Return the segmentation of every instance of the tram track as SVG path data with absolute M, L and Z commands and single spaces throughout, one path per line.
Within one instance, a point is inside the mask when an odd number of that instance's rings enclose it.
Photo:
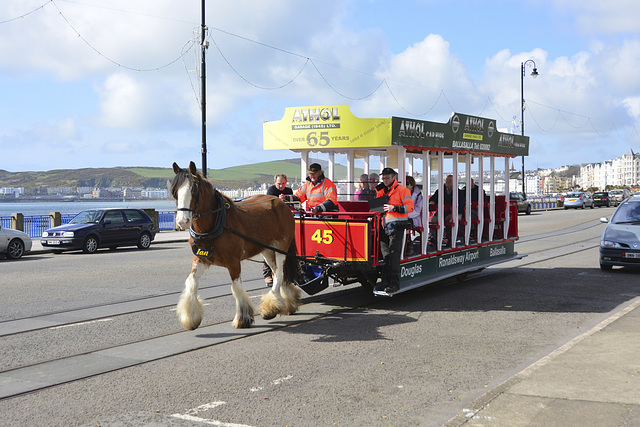
M 176 330 L 108 345 L 20 364 L 0 371 L 0 400 L 9 399 L 13 397 L 115 371 L 201 349 L 224 344 L 232 340 L 241 339 L 320 319 L 338 313 L 344 313 L 385 303 L 382 299 L 371 297 L 364 299 L 361 287 L 339 288 L 305 299 L 300 312 L 293 316 L 281 316 L 267 323 L 258 317 L 253 327 L 245 330 L 235 330 L 229 325 L 232 319 L 227 308 L 223 310 L 223 318 L 203 325 L 195 331 Z M 122 318 L 134 315 L 145 315 L 153 311 L 174 306 L 180 292 L 175 292 L 113 303 L 103 304 L 0 322 L 0 336 L 20 339 L 30 333 L 46 333 L 54 328 L 96 321 L 109 318 Z M 506 262 L 504 267 L 490 268 L 479 274 L 473 274 L 467 280 L 491 274 L 496 274 L 505 268 L 517 268 L 590 249 L 597 245 L 595 236 L 568 244 L 553 245 L 553 247 L 528 252 L 529 259 Z M 519 246 L 555 238 L 561 235 L 581 232 L 597 227 L 588 221 L 560 231 L 529 235 L 520 239 Z M 230 289 L 229 282 L 201 288 L 201 296 L 206 304 L 219 303 L 224 306 L 232 299 L 232 293 L 220 289 Z M 257 299 L 265 287 L 247 289 L 252 297 Z M 449 279 L 433 285 L 439 287 L 455 283 L 456 279 Z M 145 308 L 133 308 L 142 301 L 149 303 Z M 28 327 L 29 321 L 41 326 Z M 105 308 L 111 309 L 111 314 L 105 314 Z M 43 321 L 55 323 L 44 326 Z M 55 317 L 67 320 L 56 322 Z M 177 322 L 172 315 L 171 322 Z M 74 321 L 68 320 L 75 315 Z

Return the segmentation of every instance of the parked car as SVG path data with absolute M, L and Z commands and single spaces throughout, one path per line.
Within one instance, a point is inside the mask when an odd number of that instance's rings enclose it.
M 43 247 L 48 248 L 55 252 L 61 252 L 65 250 L 76 250 L 81 249 L 86 253 L 93 253 L 99 248 L 107 247 L 113 249 L 120 246 L 129 246 L 136 245 L 141 249 L 147 249 L 156 235 L 156 229 L 152 220 L 144 211 L 137 209 L 107 209 L 86 210 L 78 214 L 67 224 L 52 228 L 43 232 L 41 242 Z
M 632 194 L 630 190 L 625 188 L 626 189 L 620 189 L 610 190 L 609 193 L 611 200 L 614 204 L 614 206 L 618 206 L 622 201 L 630 197 L 631 197 Z
M 19 230 L 9 229 L 0 226 L 0 254 L 4 254 L 8 259 L 18 259 L 22 257 L 24 253 L 30 251 L 32 247 L 32 241 L 29 235 Z
M 564 200 L 564 209 L 574 208 L 576 209 L 580 208 L 583 209 L 588 206 L 593 210 L 593 200 L 587 193 L 583 192 L 572 192 L 568 193 Z
M 531 205 L 530 203 L 521 192 L 511 192 L 509 197 L 511 198 L 509 199 L 516 201 L 518 206 L 518 211 L 519 213 L 524 212 L 528 216 L 531 212 Z
M 607 225 L 601 237 L 600 250 L 600 268 L 603 270 L 609 270 L 614 266 L 633 266 L 640 267 L 640 196 L 633 196 L 624 200 L 618 207 L 609 221 L 606 217 L 599 220 Z
M 610 207 L 611 203 L 609 193 L 607 192 L 596 192 L 593 196 L 593 205 L 599 207 L 605 206 L 606 207 Z

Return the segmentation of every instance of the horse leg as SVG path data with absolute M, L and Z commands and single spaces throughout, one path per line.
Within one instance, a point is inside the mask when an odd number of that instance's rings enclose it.
M 292 255 L 283 255 L 278 265 L 282 268 L 279 273 L 282 279 L 281 281 L 280 294 L 284 299 L 286 306 L 286 312 L 283 314 L 294 314 L 298 309 L 301 304 L 300 291 L 292 281 L 294 277 L 288 277 L 288 280 L 283 279 L 287 276 L 293 276 L 294 273 L 290 270 L 298 268 L 298 260 Z M 288 269 L 288 273 L 284 272 Z
M 240 263 L 238 262 L 237 266 L 232 267 L 227 267 L 232 281 L 232 292 L 236 301 L 236 314 L 232 323 L 235 328 L 249 328 L 254 321 L 254 309 L 240 278 Z
M 194 261 L 192 266 L 192 270 L 185 282 L 185 288 L 180 297 L 177 307 L 177 313 L 183 327 L 187 330 L 194 330 L 200 325 L 203 315 L 202 301 L 198 297 L 197 293 L 198 289 L 198 281 L 202 276 L 204 272 L 208 267 L 207 265 Z
M 275 264 L 272 268 L 274 275 L 274 282 L 270 291 L 263 295 L 259 309 L 263 319 L 268 320 L 273 318 L 278 314 L 292 314 L 296 312 L 300 303 L 300 299 L 299 292 L 292 283 L 285 282 L 284 277 L 284 270 L 286 255 L 274 252 Z

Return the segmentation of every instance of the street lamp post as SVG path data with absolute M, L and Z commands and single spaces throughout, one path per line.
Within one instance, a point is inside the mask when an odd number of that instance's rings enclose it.
M 524 136 L 525 135 L 524 124 L 524 114 L 525 106 L 524 91 L 524 87 L 525 67 L 528 63 L 533 66 L 533 70 L 531 74 L 532 78 L 536 78 L 539 74 L 536 67 L 535 61 L 529 59 L 521 64 L 521 135 Z M 525 157 L 523 154 L 522 159 L 522 191 L 525 198 L 526 198 L 525 177 Z

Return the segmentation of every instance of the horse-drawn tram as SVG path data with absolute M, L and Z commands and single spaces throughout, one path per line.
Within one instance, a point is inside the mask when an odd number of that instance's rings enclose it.
M 373 288 L 381 277 L 384 266 L 380 252 L 381 218 L 380 200 L 356 201 L 355 186 L 361 174 L 378 174 L 386 167 L 395 169 L 400 184 L 406 185 L 407 175 L 422 183 L 422 197 L 414 208 L 422 221 L 410 221 L 411 227 L 406 231 L 402 248 L 399 292 L 404 292 L 430 283 L 480 270 L 492 265 L 524 257 L 515 251 L 514 243 L 518 238 L 517 205 L 509 200 L 509 162 L 512 157 L 528 155 L 529 137 L 499 132 L 493 119 L 454 113 L 446 124 L 398 117 L 361 119 L 354 116 L 347 105 L 289 107 L 280 121 L 263 123 L 264 149 L 288 149 L 301 154 L 301 178 L 306 177 L 310 161 L 325 163 L 325 176 L 336 184 L 338 191 L 338 211 L 314 214 L 301 208 L 295 211 L 295 239 L 304 278 L 299 285 L 306 293 L 313 295 L 328 287 L 331 278 L 334 286 L 358 283 Z M 445 173 L 451 182 L 449 198 L 428 196 L 433 188 L 444 194 Z M 374 291 L 379 295 L 392 295 L 382 291 Z

